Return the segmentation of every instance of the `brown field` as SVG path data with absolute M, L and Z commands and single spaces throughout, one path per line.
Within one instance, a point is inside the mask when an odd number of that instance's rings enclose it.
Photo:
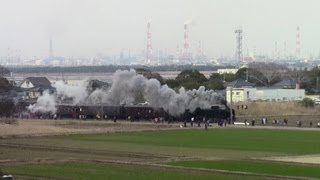
M 164 129 L 173 128 L 177 128 L 178 125 L 159 124 L 155 124 L 147 122 L 138 122 L 132 123 L 125 121 L 121 121 L 116 123 L 109 121 L 93 121 L 63 120 L 4 120 L 0 121 L 0 137 L 21 136 L 31 136 L 52 135 L 82 133 L 95 133 L 118 132 L 123 132 L 147 130 Z

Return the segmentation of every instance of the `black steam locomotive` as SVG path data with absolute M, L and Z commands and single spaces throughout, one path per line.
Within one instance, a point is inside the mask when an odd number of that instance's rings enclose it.
M 149 120 L 157 118 L 161 119 L 165 121 L 190 121 L 192 117 L 197 120 L 203 119 L 210 120 L 213 122 L 217 122 L 223 119 L 227 120 L 230 119 L 230 114 L 231 112 L 228 106 L 213 106 L 209 109 L 205 109 L 197 108 L 193 113 L 187 110 L 179 116 L 174 116 L 170 115 L 167 111 L 162 108 L 156 108 L 151 106 L 145 105 L 122 105 L 118 106 L 104 105 L 103 104 L 99 105 L 76 105 L 61 104 L 57 106 L 57 111 L 56 113 L 58 118 L 84 119 L 127 119 L 133 121 L 145 120 Z

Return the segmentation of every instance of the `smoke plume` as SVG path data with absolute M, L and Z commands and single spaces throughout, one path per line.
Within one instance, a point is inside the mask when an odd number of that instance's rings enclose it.
M 84 103 L 88 95 L 87 88 L 88 84 L 88 80 L 83 80 L 78 84 L 74 86 L 67 85 L 66 83 L 62 81 L 58 81 L 53 85 L 56 89 L 56 95 L 58 99 L 63 101 L 64 100 L 68 99 L 72 99 L 73 104 L 75 104 Z
M 56 82 L 54 86 L 56 90 L 55 98 L 47 93 L 38 99 L 38 102 L 30 107 L 33 111 L 40 110 L 44 111 L 50 109 L 55 111 L 54 106 L 54 98 L 61 102 L 65 101 L 67 99 L 71 99 L 73 104 L 95 104 L 118 105 L 126 104 L 127 105 L 134 105 L 137 95 L 142 95 L 145 100 L 150 104 L 148 105 L 158 108 L 163 108 L 172 115 L 176 116 L 184 113 L 187 109 L 192 112 L 197 109 L 195 108 L 208 109 L 212 106 L 221 104 L 221 96 L 212 90 L 205 90 L 205 87 L 201 86 L 200 88 L 186 91 L 183 87 L 177 92 L 165 85 L 161 85 L 159 81 L 155 79 L 148 79 L 137 73 L 134 69 L 121 71 L 121 70 L 116 71 L 113 77 L 113 81 L 111 86 L 108 90 L 98 89 L 92 92 L 88 92 L 88 80 L 82 82 L 75 86 L 68 85 L 61 81 Z
M 88 102 L 93 103 L 103 103 L 112 105 L 129 104 L 133 104 L 135 98 L 134 98 L 137 93 L 141 93 L 146 101 L 153 107 L 161 107 L 173 115 L 181 115 L 187 108 L 192 112 L 199 107 L 203 109 L 207 109 L 211 108 L 211 106 L 220 104 L 222 97 L 212 90 L 206 90 L 203 86 L 198 89 L 190 90 L 186 91 L 183 87 L 179 89 L 178 93 L 173 90 L 166 85 L 161 85 L 159 81 L 155 79 L 148 79 L 143 76 L 135 73 L 137 72 L 131 69 L 130 71 L 116 71 L 113 78 L 113 82 L 111 88 L 106 92 L 99 90 L 94 91 L 88 98 Z
M 33 113 L 38 112 L 45 113 L 49 113 L 53 114 L 55 113 L 57 109 L 56 108 L 56 104 L 55 97 L 54 95 L 50 95 L 48 91 L 44 91 L 42 96 L 40 96 L 35 104 L 31 105 L 28 106 L 28 110 Z
M 184 22 L 184 25 L 192 26 L 196 26 L 196 18 L 194 17 L 192 17 L 188 19 Z

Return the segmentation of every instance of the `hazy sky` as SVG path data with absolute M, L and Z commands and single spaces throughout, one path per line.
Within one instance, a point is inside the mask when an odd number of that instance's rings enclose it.
M 146 24 L 150 20 L 152 32 L 152 42 L 154 50 L 167 49 L 174 53 L 177 45 L 183 46 L 183 23 L 189 19 L 194 20 L 190 29 L 190 46 L 195 48 L 200 39 L 206 53 L 211 56 L 233 55 L 235 51 L 235 37 L 234 30 L 240 26 L 244 32 L 244 51 L 251 50 L 256 46 L 256 51 L 271 54 L 275 52 L 275 42 L 278 42 L 279 51 L 283 51 L 283 43 L 287 42 L 287 53 L 294 53 L 295 47 L 296 26 L 300 26 L 301 31 L 302 51 L 306 54 L 318 55 L 320 48 L 320 0 L 315 0 L 0 0 L 0 56 L 6 56 L 8 47 L 23 56 L 46 56 L 48 52 L 49 37 L 53 36 L 54 55 L 63 56 L 92 56 L 99 52 L 107 54 L 119 53 L 123 49 L 135 52 L 140 52 L 146 48 Z

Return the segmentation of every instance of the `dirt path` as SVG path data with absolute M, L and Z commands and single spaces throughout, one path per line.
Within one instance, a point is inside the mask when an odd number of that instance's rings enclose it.
M 93 133 L 116 132 L 125 132 L 147 130 L 172 129 L 180 128 L 181 123 L 169 124 L 164 123 L 162 124 L 156 124 L 149 122 L 137 122 L 119 121 L 115 123 L 111 121 L 96 121 L 92 120 L 88 121 L 70 120 L 15 120 L 15 123 L 9 123 L 0 122 L 0 138 L 10 137 L 33 136 L 53 135 L 81 133 Z M 227 125 L 227 128 L 253 128 L 272 129 L 309 130 L 316 131 L 320 131 L 320 128 L 301 128 L 289 126 L 245 126 Z M 214 123 L 213 126 L 208 128 L 222 128 L 224 127 L 219 127 Z M 190 128 L 189 123 L 187 128 Z M 198 128 L 197 126 L 192 128 Z
M 287 156 L 273 157 L 261 158 L 264 160 L 268 160 L 284 162 L 289 162 L 300 163 L 311 164 L 315 164 L 319 165 L 320 163 L 320 154 L 313 154 L 315 155 L 310 155 L 294 156 Z
M 91 133 L 114 132 L 121 132 L 125 131 L 127 132 L 131 131 L 148 130 L 153 130 L 173 128 L 177 128 L 179 125 L 157 124 L 146 122 L 136 122 L 132 123 L 124 121 L 119 121 L 115 123 L 110 121 L 90 121 L 68 120 L 16 120 L 15 123 L 7 124 L 9 123 L 0 123 L 0 137 L 4 138 L 7 137 L 33 136 L 52 135 L 66 134 L 81 133 Z

